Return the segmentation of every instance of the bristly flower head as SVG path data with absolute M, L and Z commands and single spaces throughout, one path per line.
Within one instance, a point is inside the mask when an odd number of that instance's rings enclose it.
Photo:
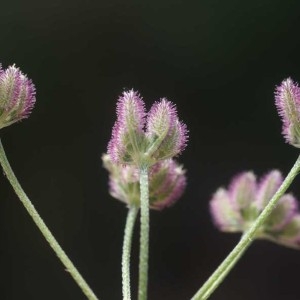
M 300 148 L 300 89 L 297 83 L 290 78 L 288 78 L 281 83 L 276 89 L 275 94 L 275 102 L 278 112 L 282 119 L 283 123 L 283 127 L 282 132 L 286 140 L 286 142 L 296 147 Z
M 17 69 L 14 65 L 9 67 L 5 70 L 2 69 L 0 64 L 0 128 L 5 127 L 20 120 L 28 117 L 34 105 L 35 101 L 35 88 L 31 80 L 27 78 L 27 76 L 22 73 L 18 67 Z
M 181 152 L 185 148 L 187 141 L 187 132 L 186 125 L 179 121 L 175 105 L 164 98 L 154 104 L 147 115 L 145 109 L 145 105 L 141 97 L 137 92 L 131 90 L 123 93 L 119 100 L 117 106 L 117 120 L 113 128 L 112 137 L 108 146 L 108 153 L 114 162 L 119 164 L 139 166 L 143 164 L 152 165 L 162 160 L 172 158 Z
M 114 125 L 112 132 L 112 137 L 108 145 L 108 152 L 113 160 L 113 161 L 117 162 L 121 162 L 124 164 L 129 164 L 135 161 L 137 153 L 141 150 L 139 149 L 143 141 L 143 129 L 145 122 L 145 112 L 144 103 L 142 99 L 137 92 L 131 90 L 128 92 L 124 92 L 122 96 L 119 99 L 117 105 L 117 120 Z
M 5 70 L 2 69 L 0 64 L 0 129 L 4 127 L 8 126 L 20 120 L 28 117 L 35 103 L 35 89 L 34 85 L 30 79 L 20 71 L 20 69 L 14 66 L 10 66 Z
M 217 190 L 210 202 L 210 210 L 216 225 L 221 231 L 228 232 L 245 232 L 250 227 L 273 196 L 283 181 L 281 173 L 277 170 L 273 170 L 266 175 L 257 183 L 255 175 L 251 172 L 245 172 L 241 174 L 233 180 L 228 189 L 221 188 Z M 289 194 L 284 194 L 280 199 L 278 204 L 269 217 L 259 230 L 257 234 L 257 238 L 264 238 L 289 247 L 300 249 L 300 214 L 298 208 L 297 201 L 293 195 Z
M 186 186 L 186 181 L 185 170 L 172 159 L 168 159 L 159 162 L 151 167 L 149 171 L 149 194 L 150 208 L 157 210 L 161 210 L 174 204 L 182 195 Z M 109 191 L 112 197 L 126 203 L 130 206 L 132 205 L 139 206 L 140 204 L 139 171 L 134 165 L 127 165 L 125 166 L 114 164 L 108 154 L 104 154 L 102 158 L 104 166 L 109 172 Z
M 181 152 L 185 148 L 187 141 L 187 132 L 186 125 L 178 120 L 176 108 L 174 104 L 167 100 L 164 97 L 161 101 L 154 103 L 148 114 L 147 121 L 146 135 L 150 142 L 150 144 L 153 148 L 152 152 L 152 156 L 157 159 L 164 159 L 172 157 L 176 155 Z

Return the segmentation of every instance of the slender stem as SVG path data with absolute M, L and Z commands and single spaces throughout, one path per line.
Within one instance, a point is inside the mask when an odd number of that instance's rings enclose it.
M 46 225 L 25 193 L 17 179 L 10 165 L 5 153 L 1 140 L 0 141 L 0 162 L 4 171 L 4 172 L 13 188 L 20 200 L 31 217 L 43 235 L 60 260 L 66 268 L 87 298 L 91 300 L 96 300 L 98 299 L 81 275 L 56 240 Z
M 203 291 L 203 296 L 200 298 L 203 299 L 208 299 L 210 295 L 214 292 L 217 287 L 221 284 L 228 274 L 236 264 L 248 248 L 250 245 L 250 244 L 242 250 L 239 254 L 227 267 L 219 277 L 213 282 L 211 286 L 207 287 L 206 291 Z M 199 297 L 198 299 L 200 299 Z
M 149 245 L 149 199 L 148 176 L 148 168 L 144 166 L 140 168 L 140 187 L 141 217 L 140 240 L 140 246 L 139 269 L 139 281 L 138 300 L 147 300 L 148 271 L 148 267 Z
M 122 260 L 122 286 L 123 300 L 129 300 L 131 299 L 130 278 L 130 259 L 132 240 L 134 226 L 136 218 L 138 212 L 138 208 L 135 206 L 131 206 L 128 211 L 125 228 L 124 235 L 123 245 Z
M 284 193 L 291 184 L 296 176 L 300 170 L 300 155 L 294 165 L 285 179 L 275 194 L 253 224 L 249 229 L 243 236 L 240 241 L 221 264 L 204 284 L 192 298 L 192 300 L 202 300 L 207 299 L 220 284 L 226 276 L 228 272 L 224 273 L 229 268 L 230 272 L 230 267 L 233 262 L 236 261 L 241 254 L 251 243 L 254 238 L 257 231 L 268 217 L 272 211 L 276 206 L 279 200 Z M 207 291 L 209 291 L 209 296 L 208 294 L 206 298 Z

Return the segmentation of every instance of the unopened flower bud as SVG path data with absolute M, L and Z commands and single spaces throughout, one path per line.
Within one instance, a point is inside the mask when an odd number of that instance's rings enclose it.
M 108 152 L 114 162 L 125 164 L 130 164 L 139 159 L 144 138 L 144 134 L 143 130 L 145 122 L 145 113 L 144 102 L 137 92 L 131 90 L 124 93 L 119 99 L 117 105 L 117 120 L 114 125 L 112 132 L 112 137 L 108 146 Z
M 279 235 L 278 234 L 274 240 L 274 241 L 285 246 L 293 248 L 300 249 L 300 213 L 296 213 L 281 231 Z
M 235 204 L 231 200 L 228 191 L 220 187 L 213 196 L 210 202 L 210 210 L 213 217 L 213 220 L 216 226 L 222 231 L 228 232 L 232 232 L 241 231 L 243 220 L 240 213 Z
M 139 181 L 138 173 L 138 169 L 131 165 L 124 165 L 126 166 L 115 164 L 112 160 L 110 154 L 103 154 L 102 159 L 104 168 L 109 172 L 109 192 L 111 196 L 121 201 L 130 205 L 139 205 L 139 200 L 140 196 L 138 183 Z
M 283 180 L 281 173 L 277 170 L 272 170 L 263 177 L 257 187 L 256 202 L 256 206 L 261 210 L 267 205 L 269 201 L 273 196 L 280 186 Z
M 281 83 L 276 89 L 275 94 L 275 102 L 278 112 L 282 119 L 283 124 L 282 131 L 287 143 L 288 143 L 296 147 L 300 148 L 300 89 L 297 83 L 290 78 L 288 78 Z
M 26 77 L 19 69 L 14 66 L 9 66 L 6 70 L 2 70 L 1 65 L 0 66 L 0 129 L 4 127 L 8 126 L 20 120 L 28 117 L 35 103 L 35 88 L 31 80 Z
M 235 205 L 235 207 L 237 207 L 241 210 L 249 207 L 250 204 L 254 201 L 255 197 L 256 182 L 256 178 L 253 172 L 244 172 L 234 178 L 229 188 L 229 195 L 231 199 L 232 199 Z
M 298 205 L 297 201 L 293 195 L 289 194 L 284 194 L 281 198 L 269 217 L 263 226 L 268 232 L 273 233 L 277 233 L 277 232 L 282 230 L 291 220 L 295 215 L 296 214 L 298 209 Z
M 184 150 L 187 142 L 187 132 L 186 125 L 180 122 L 177 116 L 176 106 L 164 98 L 161 101 L 154 103 L 151 109 L 148 114 L 147 123 L 147 127 L 146 131 L 147 137 L 151 146 L 149 150 L 151 156 L 156 160 L 160 160 L 170 158 L 175 156 Z
M 186 181 L 185 170 L 183 170 L 182 166 L 177 164 L 175 160 L 170 159 L 161 161 L 156 164 L 150 169 L 149 192 L 150 207 L 154 209 L 160 210 L 173 204 L 181 197 L 185 189 L 186 185 Z

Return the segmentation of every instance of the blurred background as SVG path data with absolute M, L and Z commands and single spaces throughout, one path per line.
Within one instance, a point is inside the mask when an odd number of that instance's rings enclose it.
M 286 144 L 281 135 L 281 123 L 274 107 L 274 87 L 289 75 L 300 82 L 300 1 L 263 0 L 243 1 L 232 0 L 170 1 L 70 0 L 30 1 L 2 1 L 0 15 L 0 61 L 5 68 L 14 63 L 33 80 L 37 89 L 37 103 L 30 119 L 1 130 L 1 137 L 14 170 L 28 195 L 58 240 L 100 299 L 121 300 L 120 257 L 123 231 L 127 210 L 125 206 L 109 196 L 107 186 L 107 173 L 102 167 L 101 154 L 105 152 L 115 118 L 116 100 L 123 90 L 134 88 L 143 95 L 148 109 L 155 100 L 165 97 L 177 104 L 180 118 L 187 124 L 190 131 L 189 146 L 179 159 L 188 171 L 188 186 L 183 198 L 172 208 L 151 214 L 151 231 L 149 289 L 149 300 L 189 299 L 239 240 L 239 235 L 219 233 L 212 223 L 208 208 L 210 197 L 219 186 L 227 185 L 232 176 L 244 170 L 254 170 L 259 176 L 276 167 L 286 175 L 300 152 Z M 0 177 L 0 300 L 86 299 L 46 243 L 4 177 Z M 279 299 L 292 300 L 300 299 L 299 279 L 300 252 L 258 240 L 249 249 L 241 261 L 211 298 L 217 300 Z M 136 228 L 132 256 L 132 279 L 134 295 L 137 287 L 138 232 Z M 300 198 L 299 177 L 290 189 Z

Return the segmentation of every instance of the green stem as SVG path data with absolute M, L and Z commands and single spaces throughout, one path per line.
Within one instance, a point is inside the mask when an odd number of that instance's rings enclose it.
M 300 170 L 300 155 L 294 165 L 285 179 L 275 194 L 253 224 L 249 229 L 242 237 L 240 241 L 230 253 L 227 257 L 198 291 L 192 298 L 192 300 L 202 300 L 207 299 L 220 284 L 221 283 L 240 256 L 249 246 L 255 237 L 257 231 L 265 221 L 276 206 L 279 200 L 293 181 L 296 176 Z M 229 268 L 228 273 L 226 270 Z
M 139 209 L 135 206 L 131 206 L 128 211 L 125 228 L 124 235 L 123 245 L 122 260 L 122 286 L 123 300 L 129 300 L 131 299 L 130 278 L 130 259 L 132 240 L 134 226 L 137 214 Z
M 147 300 L 148 271 L 148 267 L 149 245 L 149 199 L 148 176 L 148 167 L 145 166 L 140 168 L 140 195 L 141 217 L 140 240 L 140 246 L 139 269 L 139 281 L 138 300 Z
M 10 165 L 5 153 L 1 140 L 0 141 L 0 162 L 4 171 L 4 172 L 13 188 L 19 198 L 27 211 L 41 232 L 44 237 L 47 241 L 67 270 L 81 289 L 88 299 L 92 300 L 96 300 L 98 299 L 76 268 L 64 251 L 58 243 L 46 225 L 25 193 L 17 179 Z
M 197 299 L 208 299 L 210 295 L 214 292 L 217 287 L 221 284 L 228 274 L 236 264 L 248 248 L 251 245 L 249 244 L 239 254 L 227 267 L 219 277 L 209 286 L 207 288 L 205 291 L 203 289 L 203 296 L 200 298 Z

